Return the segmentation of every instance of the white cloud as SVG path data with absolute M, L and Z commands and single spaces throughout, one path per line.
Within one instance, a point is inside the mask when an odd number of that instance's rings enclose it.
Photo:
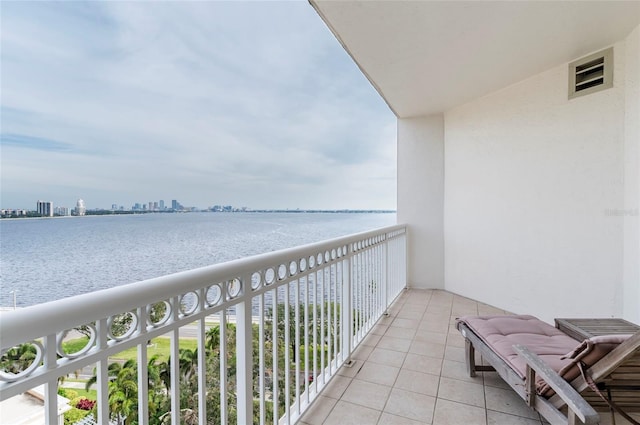
M 71 146 L 68 151 L 45 152 L 40 144 L 2 146 L 2 207 L 30 207 L 39 197 L 54 200 L 84 197 L 90 207 L 109 207 L 113 202 L 125 205 L 157 199 L 179 199 L 183 204 L 203 207 L 216 203 L 271 208 L 395 208 L 395 118 L 307 2 L 186 2 L 18 3 L 3 3 L 2 26 L 2 133 L 52 141 L 48 146 Z

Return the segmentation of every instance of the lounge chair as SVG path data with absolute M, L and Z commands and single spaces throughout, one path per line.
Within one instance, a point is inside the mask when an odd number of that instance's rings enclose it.
M 538 411 L 551 425 L 598 424 L 601 418 L 594 408 L 621 412 L 628 417 L 627 413 L 640 411 L 640 334 L 595 337 L 581 343 L 548 324 L 532 316 L 469 316 L 458 319 L 456 326 L 466 340 L 466 363 L 469 376 L 475 376 L 476 371 L 496 371 L 507 384 L 533 409 Z M 481 355 L 484 364 L 476 365 L 475 350 Z M 630 424 L 638 423 L 629 417 Z

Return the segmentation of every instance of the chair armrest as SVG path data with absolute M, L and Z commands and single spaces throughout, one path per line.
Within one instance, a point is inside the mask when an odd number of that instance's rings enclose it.
M 526 361 L 527 369 L 531 369 L 549 384 L 549 385 L 566 404 L 569 409 L 585 424 L 598 424 L 600 419 L 599 415 L 570 384 L 561 377 L 535 354 L 522 345 L 514 345 L 513 347 L 518 354 Z M 534 388 L 535 383 L 526 382 L 524 386 Z M 531 397 L 537 396 L 534 389 L 534 394 L 528 395 Z M 531 375 L 527 372 L 527 376 Z

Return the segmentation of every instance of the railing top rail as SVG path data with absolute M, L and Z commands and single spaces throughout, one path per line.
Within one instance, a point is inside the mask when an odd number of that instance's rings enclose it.
M 36 305 L 10 312 L 3 313 L 0 317 L 0 346 L 3 350 L 25 342 L 108 317 L 119 312 L 127 311 L 221 282 L 295 260 L 312 256 L 340 247 L 345 246 L 373 237 L 405 229 L 407 225 L 396 225 L 350 235 L 310 244 L 257 255 L 128 284 Z

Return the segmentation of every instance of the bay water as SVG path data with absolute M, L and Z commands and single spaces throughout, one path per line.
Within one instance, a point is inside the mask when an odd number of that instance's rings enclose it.
M 16 291 L 16 305 L 23 307 L 191 269 L 258 254 L 320 241 L 396 224 L 396 214 L 386 213 L 193 213 L 118 215 L 29 219 L 0 219 L 0 306 L 7 307 L 13 306 L 12 291 Z

